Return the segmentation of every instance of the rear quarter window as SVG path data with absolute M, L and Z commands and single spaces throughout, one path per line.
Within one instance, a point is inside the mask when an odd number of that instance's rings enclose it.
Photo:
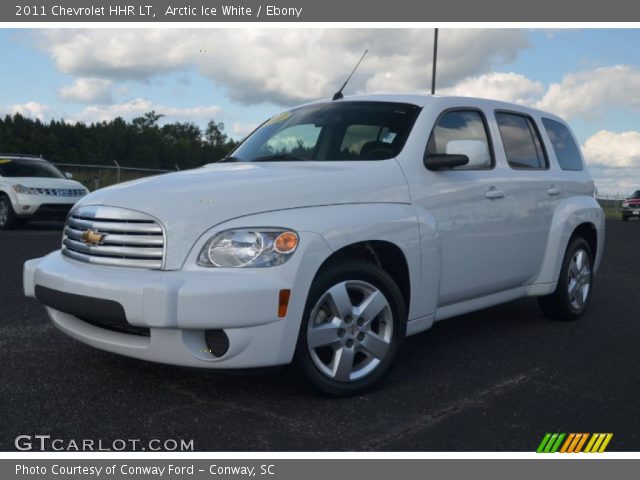
M 562 170 L 569 170 L 576 171 L 583 170 L 583 165 L 579 149 L 574 140 L 568 128 L 560 122 L 543 117 L 542 122 L 547 133 L 551 141 L 553 149 L 557 158 L 559 164 Z

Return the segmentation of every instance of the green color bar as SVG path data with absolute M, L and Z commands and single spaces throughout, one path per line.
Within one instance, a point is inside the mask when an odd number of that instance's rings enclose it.
M 545 448 L 543 453 L 551 453 L 551 449 L 554 444 L 556 439 L 557 439 L 558 435 L 559 434 L 555 433 L 553 434 L 552 434 Z
M 557 451 L 560 447 L 562 442 L 566 435 L 565 433 L 560 433 L 555 443 L 552 448 L 551 447 L 550 453 L 556 453 Z
M 543 453 L 545 447 L 547 443 L 551 436 L 551 433 L 546 433 L 536 451 L 538 453 Z

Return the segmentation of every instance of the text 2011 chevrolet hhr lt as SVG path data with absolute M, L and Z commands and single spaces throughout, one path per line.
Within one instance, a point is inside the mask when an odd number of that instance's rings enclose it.
M 44 304 L 53 323 L 66 334 L 95 347 L 136 358 L 178 365 L 223 369 L 275 366 L 295 361 L 308 382 L 325 393 L 337 395 L 358 394 L 374 384 L 390 369 L 405 336 L 428 329 L 434 322 L 521 297 L 538 295 L 543 313 L 555 318 L 573 320 L 585 312 L 605 241 L 603 212 L 594 198 L 594 184 L 566 122 L 551 114 L 503 102 L 459 97 L 371 95 L 308 104 L 277 115 L 260 126 L 223 161 L 197 169 L 121 184 L 85 196 L 68 215 L 61 250 L 24 264 L 24 291 Z

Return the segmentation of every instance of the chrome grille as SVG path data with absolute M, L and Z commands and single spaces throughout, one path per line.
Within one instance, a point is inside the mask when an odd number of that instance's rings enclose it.
M 64 229 L 62 251 L 63 255 L 78 261 L 101 265 L 156 269 L 161 269 L 163 265 L 165 241 L 163 227 L 152 217 L 135 211 L 113 207 L 99 206 L 84 206 L 73 210 L 68 218 Z
M 44 188 L 33 188 L 37 193 L 42 195 L 61 196 L 70 197 L 79 196 L 83 196 L 87 191 L 83 189 L 66 189 Z

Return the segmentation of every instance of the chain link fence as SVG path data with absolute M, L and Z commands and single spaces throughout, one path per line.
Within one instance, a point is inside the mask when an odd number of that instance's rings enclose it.
M 597 201 L 599 202 L 604 211 L 607 218 L 621 218 L 621 210 L 622 202 L 629 196 L 622 194 L 611 194 L 607 195 L 599 194 L 596 197 Z
M 71 174 L 75 180 L 80 182 L 92 191 L 105 187 L 123 182 L 141 178 L 180 170 L 177 164 L 174 170 L 143 168 L 121 166 L 117 161 L 113 161 L 114 165 L 98 165 L 84 164 L 62 163 L 54 163 L 59 169 Z

